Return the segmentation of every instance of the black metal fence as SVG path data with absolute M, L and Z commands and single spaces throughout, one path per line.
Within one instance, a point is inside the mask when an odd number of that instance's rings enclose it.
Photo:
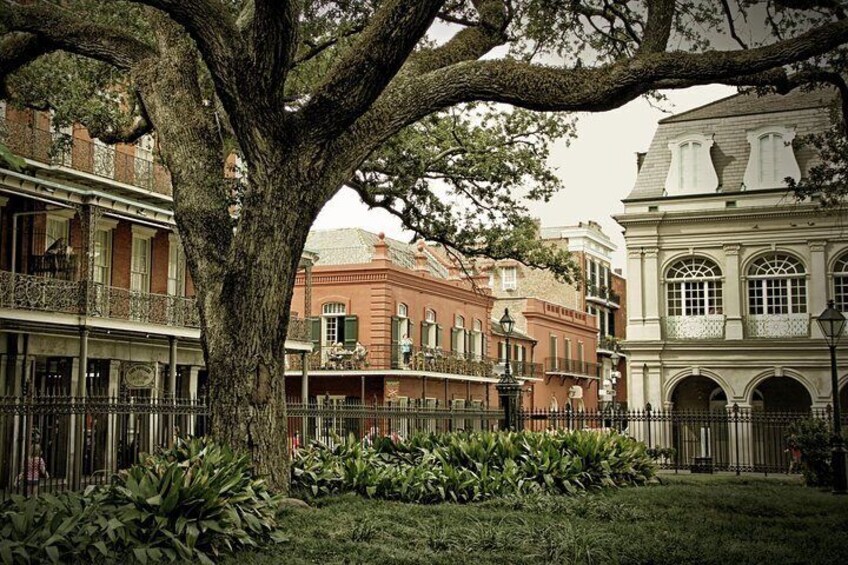
M 107 482 L 113 473 L 138 461 L 139 455 L 171 444 L 177 436 L 204 436 L 209 428 L 208 407 L 203 399 L 150 397 L 150 391 L 128 391 L 116 397 L 92 396 L 85 398 L 50 396 L 0 397 L 0 501 L 12 493 L 28 494 L 71 489 Z M 770 412 L 734 406 L 723 411 L 661 411 L 657 410 L 609 411 L 538 410 L 520 412 L 520 428 L 537 431 L 586 429 L 620 431 L 644 442 L 656 453 L 661 468 L 699 472 L 726 471 L 735 472 L 788 473 L 794 456 L 786 441 L 791 423 L 813 417 L 832 423 L 831 410 L 804 412 Z M 367 442 L 380 435 L 401 439 L 419 432 L 477 431 L 498 429 L 503 411 L 485 406 L 480 402 L 454 401 L 446 405 L 433 401 L 398 401 L 381 404 L 367 404 L 324 396 L 305 403 L 298 399 L 289 400 L 287 407 L 289 448 L 297 448 L 315 439 L 331 445 L 346 438 Z
M 733 406 L 723 410 L 701 411 L 679 410 L 583 411 L 573 411 L 568 407 L 561 411 L 539 410 L 520 413 L 522 428 L 535 431 L 569 429 L 615 430 L 643 441 L 654 453 L 661 468 L 697 472 L 723 471 L 765 473 L 788 473 L 794 456 L 787 442 L 792 423 L 805 419 L 813 418 L 827 421 L 829 429 L 833 418 L 831 408 L 801 412 L 778 412 Z
M 0 501 L 12 493 L 26 494 L 84 488 L 89 485 L 106 483 L 113 473 L 138 461 L 139 454 L 170 444 L 175 437 L 182 435 L 204 435 L 208 428 L 208 417 L 205 403 L 197 399 L 149 397 L 150 390 L 116 396 L 92 396 L 83 398 L 53 396 L 0 397 Z

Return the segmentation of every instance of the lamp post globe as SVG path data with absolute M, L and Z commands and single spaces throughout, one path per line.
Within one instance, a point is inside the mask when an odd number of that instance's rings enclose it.
M 833 414 L 832 466 L 833 474 L 833 486 L 832 493 L 837 494 L 848 494 L 848 475 L 846 475 L 846 451 L 841 430 L 841 410 L 838 386 L 838 378 L 836 356 L 836 347 L 845 327 L 846 319 L 844 315 L 836 309 L 833 300 L 829 300 L 827 307 L 817 319 L 818 324 L 827 343 L 830 353 Z
M 500 326 L 505 338 L 505 367 L 496 387 L 498 391 L 501 407 L 504 413 L 502 428 L 507 430 L 514 431 L 518 430 L 518 399 L 520 391 L 520 385 L 512 373 L 510 355 L 510 337 L 514 330 L 515 322 L 506 308 L 503 315 L 499 321 Z

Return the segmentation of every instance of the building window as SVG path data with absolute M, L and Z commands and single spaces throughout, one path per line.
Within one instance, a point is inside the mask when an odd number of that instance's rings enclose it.
M 169 242 L 169 255 L 168 274 L 167 291 L 170 296 L 185 296 L 185 257 L 183 249 L 177 237 L 172 235 Z
M 799 180 L 801 175 L 792 145 L 795 134 L 794 129 L 778 126 L 769 126 L 748 132 L 747 139 L 750 146 L 750 156 L 743 179 L 744 188 L 751 189 L 758 189 L 779 188 L 787 186 L 785 181 L 787 177 Z
M 678 261 L 669 268 L 666 275 L 667 293 L 667 311 L 669 316 L 699 316 L 721 314 L 723 310 L 722 303 L 721 271 L 717 265 L 709 259 L 697 257 L 690 257 Z
M 134 235 L 132 241 L 131 281 L 131 290 L 139 292 L 149 292 L 150 288 L 150 277 L 151 241 L 149 237 L 143 237 Z
M 459 315 L 458 315 L 456 316 L 455 317 L 455 327 L 458 328 L 464 328 L 465 326 L 465 320 L 463 316 Z
M 346 306 L 342 303 L 327 303 L 322 306 L 323 322 L 323 329 L 324 345 L 330 345 L 342 342 L 344 338 L 343 337 L 344 320 L 346 312 Z
M 842 312 L 848 311 L 848 252 L 845 252 L 836 262 L 833 271 L 833 277 L 834 291 L 833 295 L 836 309 Z
M 710 150 L 714 142 L 712 136 L 700 134 L 687 134 L 670 141 L 668 146 L 672 154 L 670 166 L 666 180 L 666 191 L 670 194 L 695 193 L 714 192 L 718 187 L 718 178 L 710 156 Z
M 435 311 L 428 309 L 425 313 L 425 320 L 427 323 L 434 324 L 436 323 L 436 315 Z
M 64 254 L 67 250 L 69 239 L 69 219 L 56 216 L 48 215 L 46 219 L 45 250 L 51 249 L 57 253 Z
M 512 290 L 516 289 L 517 285 L 517 269 L 513 266 L 507 267 L 501 267 L 501 274 L 502 290 Z
M 748 295 L 749 313 L 753 315 L 761 315 L 802 314 L 807 312 L 805 268 L 795 257 L 779 253 L 775 253 L 761 257 L 752 263 L 748 271 Z
M 400 303 L 399 302 L 397 310 L 397 314 L 399 318 L 408 318 L 408 307 L 406 304 Z
M 94 245 L 94 257 L 93 282 L 106 285 L 111 285 L 111 260 L 112 238 L 111 230 L 103 229 L 99 229 L 95 232 Z

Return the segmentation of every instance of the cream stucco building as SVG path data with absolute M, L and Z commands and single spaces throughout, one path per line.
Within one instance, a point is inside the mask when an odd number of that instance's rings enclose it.
M 836 96 L 828 90 L 759 97 L 754 94 L 740 94 L 661 121 L 647 153 L 638 155 L 639 171 L 635 187 L 624 201 L 626 211 L 615 219 L 624 227 L 628 257 L 627 332 L 629 403 L 634 408 L 714 410 L 735 404 L 742 408 L 771 411 L 797 411 L 828 406 L 831 398 L 829 353 L 815 320 L 832 297 L 841 311 L 848 311 L 848 234 L 845 214 L 823 210 L 817 201 L 798 202 L 786 189 L 786 178 L 802 179 L 819 160 L 811 147 L 800 142 L 805 135 L 830 127 L 829 109 Z M 838 352 L 844 360 L 848 351 L 848 338 Z M 844 405 L 846 372 L 840 374 Z

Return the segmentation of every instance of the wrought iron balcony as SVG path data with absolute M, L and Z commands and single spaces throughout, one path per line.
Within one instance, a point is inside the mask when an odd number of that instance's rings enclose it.
M 687 340 L 697 340 L 724 339 L 725 325 L 725 316 L 721 315 L 703 315 L 701 316 L 669 316 L 664 319 L 664 334 L 666 339 Z
M 322 346 L 315 349 L 307 358 L 310 370 L 355 371 L 405 370 L 469 376 L 488 377 L 497 377 L 497 366 L 504 362 L 477 354 L 446 351 L 436 348 L 412 346 L 407 360 L 399 344 L 364 345 L 358 351 L 354 345 L 349 344 L 345 346 Z M 532 362 L 511 360 L 510 365 L 512 374 L 517 377 L 541 377 L 541 366 Z M 298 355 L 290 355 L 287 367 L 293 371 L 302 370 L 302 365 Z
M 784 338 L 805 337 L 809 336 L 810 321 L 809 314 L 766 314 L 762 315 L 750 315 L 746 317 L 746 336 L 750 338 Z
M 586 286 L 586 300 L 600 303 L 607 306 L 618 307 L 621 303 L 621 299 L 619 294 L 615 292 L 609 287 L 597 285 L 593 283 L 588 283 Z
M 195 298 L 143 292 L 82 281 L 72 281 L 53 278 L 0 271 L 0 308 L 80 315 L 147 324 L 189 328 L 200 328 L 200 320 Z M 286 337 L 294 341 L 310 341 L 310 333 L 307 321 L 292 316 Z M 86 288 L 89 295 L 86 301 Z
M 610 335 L 599 337 L 597 347 L 598 353 L 604 353 L 608 354 L 613 353 L 617 353 L 621 351 L 621 347 L 618 338 Z
M 545 358 L 545 370 L 546 374 L 554 374 L 571 375 L 581 377 L 599 377 L 600 373 L 600 368 L 597 363 L 557 357 Z
M 116 146 L 98 144 L 63 133 L 48 131 L 0 118 L 0 141 L 18 156 L 53 166 L 62 166 L 126 184 L 149 191 L 167 195 L 172 194 L 170 175 L 166 168 L 155 161 L 120 151 Z

